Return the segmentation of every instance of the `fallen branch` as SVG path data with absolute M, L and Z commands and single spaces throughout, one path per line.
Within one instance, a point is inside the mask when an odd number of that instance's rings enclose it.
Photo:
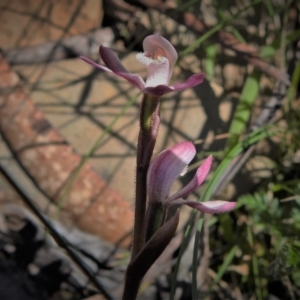
M 59 234 L 48 220 L 39 210 L 27 194 L 10 174 L 9 171 L 0 164 L 0 172 L 9 183 L 14 189 L 20 195 L 22 199 L 26 204 L 33 212 L 41 222 L 45 226 L 59 246 L 65 250 L 72 260 L 94 285 L 101 293 L 107 300 L 113 300 L 112 296 L 110 295 L 104 287 L 101 282 L 99 282 L 97 278 L 85 264 L 78 255 L 72 248 L 68 246 L 68 244 L 63 237 Z
M 13 65 L 22 64 L 32 64 L 43 63 L 65 59 L 67 58 L 78 57 L 82 55 L 90 57 L 98 57 L 99 44 L 109 47 L 114 39 L 114 34 L 112 29 L 107 27 L 83 34 L 70 37 L 57 41 L 50 42 L 35 46 L 12 49 L 3 51 L 5 58 L 8 63 Z
M 36 108 L 33 102 L 20 85 L 20 81 L 16 73 L 14 73 L 5 60 L 0 58 L 0 132 L 17 161 L 29 177 L 42 192 L 55 203 L 59 204 L 64 210 L 70 212 L 70 219 L 80 228 L 99 236 L 110 243 L 116 243 L 131 231 L 133 215 L 129 202 L 124 199 L 113 189 L 87 164 L 83 166 L 66 198 L 64 203 L 59 203 L 60 199 L 70 178 L 83 158 L 76 152 L 49 122 L 44 114 Z M 122 241 L 122 246 L 128 246 L 130 242 L 130 237 Z

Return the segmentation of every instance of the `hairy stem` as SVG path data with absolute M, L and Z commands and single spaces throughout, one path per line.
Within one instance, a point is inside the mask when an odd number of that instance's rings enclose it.
M 147 172 L 152 155 L 155 144 L 160 122 L 159 110 L 160 104 L 160 98 L 148 94 L 144 94 L 141 105 L 140 120 L 140 130 L 138 139 L 137 152 L 136 184 L 135 216 L 134 223 L 134 227 L 133 244 L 131 262 L 141 250 L 145 242 L 145 218 L 147 194 Z

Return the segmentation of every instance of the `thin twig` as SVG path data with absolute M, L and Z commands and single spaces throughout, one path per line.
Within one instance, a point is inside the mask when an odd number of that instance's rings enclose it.
M 91 271 L 83 262 L 73 249 L 70 248 L 67 243 L 61 235 L 56 231 L 52 225 L 41 213 L 37 207 L 33 202 L 27 193 L 16 181 L 11 175 L 8 170 L 4 166 L 0 164 L 0 171 L 6 179 L 21 197 L 22 199 L 29 207 L 39 219 L 47 229 L 51 235 L 60 247 L 62 247 L 81 270 L 97 288 L 107 300 L 113 300 L 112 296 L 108 293 L 101 283 L 98 281 L 96 277 Z
M 177 23 L 185 25 L 189 29 L 198 35 L 202 35 L 206 34 L 210 31 L 213 31 L 209 38 L 212 38 L 223 46 L 232 50 L 256 67 L 269 76 L 286 83 L 289 84 L 289 79 L 286 73 L 280 70 L 267 62 L 267 61 L 260 57 L 253 47 L 247 44 L 241 42 L 232 34 L 218 27 L 214 28 L 206 24 L 196 15 L 189 11 L 181 11 L 179 8 L 175 9 L 167 2 L 163 2 L 162 0 L 136 0 L 130 2 L 139 3 L 149 9 L 153 9 L 174 19 Z M 115 0 L 116 3 L 123 2 L 119 0 Z M 255 2 L 259 4 L 259 0 Z
M 64 38 L 60 40 L 56 41 L 47 42 L 40 45 L 15 48 L 13 49 L 3 50 L 6 61 L 13 65 L 24 64 L 35 64 L 61 60 L 68 58 L 74 58 L 80 55 L 91 57 L 98 57 L 99 44 L 109 47 L 114 39 L 113 29 L 107 27 L 79 35 Z

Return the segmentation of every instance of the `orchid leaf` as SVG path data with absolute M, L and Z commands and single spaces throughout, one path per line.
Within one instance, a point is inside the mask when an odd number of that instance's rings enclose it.
M 179 210 L 177 210 L 176 214 L 161 227 L 154 234 L 144 246 L 134 259 L 130 263 L 127 269 L 126 276 L 124 292 L 123 296 L 123 300 L 132 300 L 136 298 L 140 284 L 144 276 L 149 269 L 162 253 L 168 245 L 173 237 L 176 231 L 179 221 Z

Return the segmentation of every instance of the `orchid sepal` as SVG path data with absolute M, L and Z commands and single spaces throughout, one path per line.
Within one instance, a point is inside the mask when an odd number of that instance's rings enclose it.
M 217 214 L 228 212 L 233 210 L 235 207 L 237 203 L 235 202 L 226 201 L 220 200 L 211 200 L 206 202 L 202 202 L 190 201 L 182 199 L 177 199 L 171 202 L 172 205 L 178 204 L 182 205 L 183 204 L 190 206 L 190 207 L 198 210 L 199 211 L 204 213 Z

